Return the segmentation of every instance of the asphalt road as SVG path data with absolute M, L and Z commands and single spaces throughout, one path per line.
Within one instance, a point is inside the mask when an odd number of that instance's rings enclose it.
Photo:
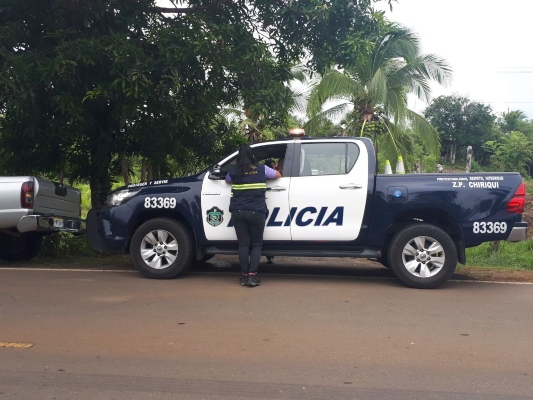
M 235 258 L 222 257 L 175 280 L 163 281 L 145 279 L 127 266 L 104 267 L 70 270 L 0 267 L 0 399 L 334 399 L 533 399 L 533 285 L 453 281 L 435 290 L 416 290 L 402 286 L 383 268 L 349 268 L 349 261 L 339 261 L 338 268 L 322 269 L 319 260 L 264 267 L 263 285 L 254 289 L 238 286 Z

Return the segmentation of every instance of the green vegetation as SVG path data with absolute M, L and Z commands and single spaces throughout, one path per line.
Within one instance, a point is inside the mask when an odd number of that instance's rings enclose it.
M 312 135 L 319 120 L 343 117 L 344 133 L 353 136 L 367 136 L 372 138 L 378 154 L 396 162 L 397 157 L 410 153 L 413 141 L 418 139 L 424 144 L 425 152 L 436 158 L 439 152 L 439 139 L 436 130 L 420 115 L 408 108 L 407 94 L 414 94 L 424 101 L 430 98 L 430 83 L 434 81 L 443 84 L 447 83 L 451 77 L 451 69 L 444 60 L 435 55 L 420 53 L 419 39 L 412 31 L 396 24 L 385 25 L 372 41 L 368 51 L 341 70 L 335 69 L 327 70 L 312 92 L 307 109 L 310 120 L 307 125 Z M 407 122 L 413 131 L 407 135 L 405 129 Z M 332 99 L 336 102 L 328 106 Z
M 488 268 L 515 270 L 528 270 L 533 271 L 533 238 L 529 240 L 515 243 L 505 242 L 500 242 L 499 251 L 495 253 L 491 247 L 491 243 L 485 243 L 476 247 L 467 249 L 467 266 L 474 266 Z
M 4 0 L 0 9 L 0 157 L 0 169 L 5 173 L 43 175 L 90 183 L 92 207 L 100 208 L 115 177 L 121 174 L 126 182 L 131 161 L 142 162 L 141 180 L 167 177 L 172 171 L 166 166 L 173 165 L 183 170 L 205 166 L 245 140 L 260 140 L 288 128 L 293 99 L 287 83 L 291 78 L 291 69 L 305 57 L 311 71 L 321 71 L 333 64 L 344 64 L 352 61 L 368 47 L 369 38 L 383 22 L 383 14 L 373 11 L 373 0 L 360 0 L 273 2 L 269 0 L 243 1 L 177 1 L 174 8 L 160 8 L 154 0 L 139 1 L 119 0 Z M 223 109 L 239 109 L 237 120 L 226 119 Z

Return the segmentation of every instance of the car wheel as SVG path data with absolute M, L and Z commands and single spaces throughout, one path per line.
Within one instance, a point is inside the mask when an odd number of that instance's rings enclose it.
M 19 236 L 14 236 L 6 234 L 0 234 L 0 259 L 13 262 L 20 261 L 27 261 L 37 256 L 41 249 L 42 245 L 42 235 L 34 233 L 27 233 Z
M 133 263 L 139 272 L 148 278 L 163 279 L 168 279 L 173 278 L 187 270 L 191 265 L 193 258 L 193 249 L 191 237 L 189 231 L 179 222 L 171 219 L 163 218 L 156 218 L 143 223 L 135 232 L 131 240 L 130 249 Z
M 393 238 L 389 246 L 388 259 L 390 267 L 398 279 L 406 285 L 415 288 L 434 288 L 439 286 L 449 279 L 455 271 L 457 263 L 457 253 L 455 244 L 447 233 L 434 225 L 422 223 L 417 223 L 406 227 L 399 231 Z

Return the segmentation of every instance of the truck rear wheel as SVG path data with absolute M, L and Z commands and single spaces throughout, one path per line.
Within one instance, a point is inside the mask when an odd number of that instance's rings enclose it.
M 155 218 L 144 223 L 136 230 L 132 238 L 130 248 L 133 263 L 139 272 L 148 278 L 163 279 L 168 279 L 173 278 L 187 270 L 190 266 L 193 260 L 193 250 L 192 241 L 188 230 L 179 222 L 172 219 L 164 218 Z
M 20 261 L 27 261 L 37 256 L 42 246 L 42 235 L 34 233 L 26 233 L 19 236 L 14 236 L 0 232 L 0 259 L 13 262 Z
M 454 242 L 446 232 L 434 225 L 423 223 L 417 223 L 401 229 L 392 239 L 388 252 L 389 266 L 399 280 L 408 286 L 415 288 L 434 288 L 439 286 L 449 279 L 455 271 L 457 263 L 457 252 Z

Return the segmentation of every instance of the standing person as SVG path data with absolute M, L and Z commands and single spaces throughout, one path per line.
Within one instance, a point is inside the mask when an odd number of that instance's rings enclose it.
M 267 209 L 265 200 L 266 184 L 266 179 L 280 179 L 280 173 L 262 164 L 256 162 L 250 146 L 244 143 L 240 148 L 236 160 L 236 164 L 226 176 L 226 182 L 233 184 L 229 210 L 231 214 L 238 241 L 239 251 L 239 261 L 241 269 L 241 276 L 239 280 L 240 285 L 253 287 L 261 284 L 258 274 L 258 267 L 261 256 L 264 229 Z

